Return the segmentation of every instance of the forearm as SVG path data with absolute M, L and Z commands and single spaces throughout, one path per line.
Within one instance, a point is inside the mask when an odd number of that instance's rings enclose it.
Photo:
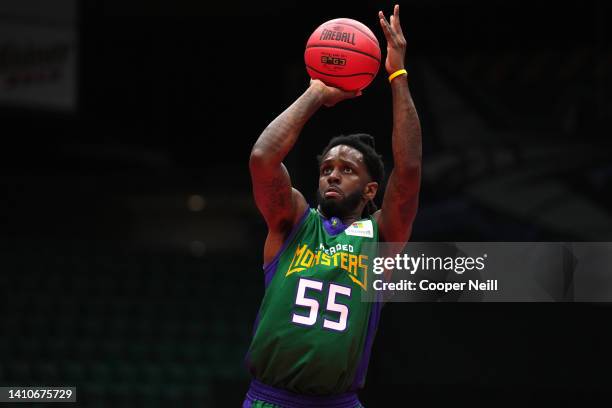
M 252 150 L 252 155 L 256 156 L 266 163 L 280 164 L 294 145 L 304 125 L 309 119 L 321 106 L 323 102 L 323 95 L 321 89 L 316 86 L 310 86 L 296 101 L 270 123 L 258 138 Z
M 394 164 L 394 172 L 405 174 L 413 173 L 420 170 L 422 153 L 420 121 L 409 89 L 406 75 L 401 75 L 391 81 L 393 105 L 393 122 L 392 145 Z

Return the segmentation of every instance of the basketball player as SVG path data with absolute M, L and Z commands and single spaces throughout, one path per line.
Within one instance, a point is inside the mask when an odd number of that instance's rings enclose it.
M 398 5 L 389 20 L 379 11 L 379 21 L 387 41 L 386 69 L 389 75 L 393 106 L 393 123 L 392 144 L 394 167 L 389 177 L 381 209 L 377 210 L 373 201 L 384 178 L 384 168 L 370 135 L 358 134 L 333 138 L 319 157 L 320 170 L 317 209 L 310 208 L 302 194 L 292 186 L 289 175 L 282 161 L 294 145 L 305 123 L 322 105 L 330 107 L 339 102 L 360 95 L 324 85 L 320 80 L 312 80 L 307 90 L 263 131 L 252 149 L 250 165 L 255 201 L 268 226 L 268 233 L 264 248 L 265 293 L 256 321 L 252 342 L 245 360 L 253 379 L 242 407 L 318 407 L 353 408 L 361 406 L 356 393 L 364 384 L 369 357 L 382 303 L 361 301 L 361 291 L 366 289 L 360 275 L 362 271 L 360 253 L 363 244 L 376 241 L 403 242 L 408 241 L 417 209 L 421 169 L 421 134 L 419 120 L 411 96 L 404 66 L 406 42 L 400 26 Z

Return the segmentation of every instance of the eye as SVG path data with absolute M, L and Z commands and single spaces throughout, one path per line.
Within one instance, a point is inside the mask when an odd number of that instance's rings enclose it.
M 321 169 L 321 175 L 329 175 L 331 172 L 331 168 L 329 167 L 325 167 Z
M 351 174 L 353 173 L 353 169 L 349 167 L 345 167 L 343 171 L 345 171 L 343 172 L 347 174 Z

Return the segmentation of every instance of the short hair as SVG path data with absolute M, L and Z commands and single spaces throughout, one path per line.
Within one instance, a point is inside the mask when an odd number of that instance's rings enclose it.
M 347 145 L 354 148 L 362 153 L 364 159 L 364 163 L 372 180 L 378 183 L 381 188 L 384 184 L 385 176 L 384 163 L 380 154 L 375 149 L 375 140 L 373 136 L 365 133 L 355 133 L 357 134 L 341 135 L 332 138 L 323 150 L 321 154 L 317 156 L 318 165 L 320 166 L 323 159 L 328 152 L 334 147 L 340 145 Z M 365 210 L 366 216 L 370 215 L 378 209 L 372 200 L 366 206 Z

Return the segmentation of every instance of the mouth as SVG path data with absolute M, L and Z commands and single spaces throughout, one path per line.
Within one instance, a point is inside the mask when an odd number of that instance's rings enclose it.
M 326 198 L 335 198 L 337 199 L 342 198 L 342 194 L 340 190 L 332 187 L 333 188 L 329 188 L 325 191 L 324 196 Z

